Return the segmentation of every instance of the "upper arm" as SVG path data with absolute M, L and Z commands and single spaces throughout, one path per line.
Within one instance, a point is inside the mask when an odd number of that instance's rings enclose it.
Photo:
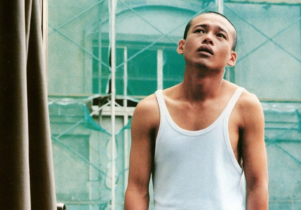
M 131 136 L 132 140 L 130 156 L 129 181 L 128 186 L 128 190 L 132 190 L 139 191 L 139 193 L 146 194 L 148 193 L 149 182 L 153 164 L 156 130 L 159 121 L 159 112 L 155 97 L 151 96 L 152 97 L 147 98 L 139 103 L 134 112 L 131 127 Z
M 257 187 L 262 187 L 267 188 L 268 179 L 267 168 L 267 158 L 264 137 L 264 117 L 262 108 L 260 103 L 256 96 L 252 94 L 248 93 L 244 93 L 243 102 L 241 106 L 241 110 L 243 118 L 243 126 L 242 147 L 242 153 L 244 168 L 247 184 L 247 188 L 250 189 Z

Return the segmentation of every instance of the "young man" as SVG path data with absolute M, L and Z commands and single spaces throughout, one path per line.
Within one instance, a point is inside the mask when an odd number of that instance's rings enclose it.
M 183 82 L 177 85 L 149 96 L 140 102 L 135 110 L 132 122 L 132 145 L 130 159 L 129 182 L 125 197 L 125 210 L 147 210 L 149 203 L 149 181 L 152 173 L 153 178 L 155 210 L 243 210 L 268 210 L 268 182 L 266 152 L 264 140 L 264 120 L 262 108 L 257 97 L 242 88 L 223 79 L 226 64 L 234 67 L 236 60 L 235 46 L 237 37 L 235 27 L 223 15 L 213 12 L 206 12 L 192 19 L 186 27 L 184 38 L 179 41 L 177 52 L 184 55 L 186 64 Z

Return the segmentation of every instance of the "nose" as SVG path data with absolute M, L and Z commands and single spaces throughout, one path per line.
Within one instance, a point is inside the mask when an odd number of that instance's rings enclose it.
M 206 44 L 210 44 L 213 45 L 213 41 L 212 36 L 214 36 L 210 33 L 206 33 L 202 42 L 202 43 Z

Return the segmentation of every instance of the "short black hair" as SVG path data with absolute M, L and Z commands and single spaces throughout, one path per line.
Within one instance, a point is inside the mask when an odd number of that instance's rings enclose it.
M 223 17 L 224 18 L 234 27 L 235 32 L 233 36 L 233 42 L 232 49 L 234 52 L 237 44 L 237 38 L 238 38 L 235 26 L 232 23 L 227 17 L 220 13 L 213 11 L 207 11 L 198 15 L 199 16 L 203 14 L 209 14 L 207 13 L 211 14 L 210 13 L 216 14 Z M 187 24 L 185 28 L 184 34 L 183 37 L 184 41 L 187 38 L 187 34 L 189 29 L 190 29 L 191 23 L 194 18 L 192 18 Z

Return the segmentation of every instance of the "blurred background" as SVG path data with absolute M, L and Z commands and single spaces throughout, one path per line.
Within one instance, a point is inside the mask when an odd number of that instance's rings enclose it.
M 48 27 L 48 55 L 47 62 L 49 111 L 50 115 L 57 201 L 66 204 L 67 209 L 78 210 L 123 209 L 124 193 L 127 185 L 129 153 L 131 143 L 130 132 L 131 118 L 135 107 L 140 100 L 160 89 L 168 88 L 182 81 L 184 70 L 184 58 L 176 53 L 177 42 L 182 38 L 185 26 L 190 19 L 204 11 L 219 11 L 229 18 L 236 27 L 238 34 L 237 50 L 238 58 L 236 67 L 226 68 L 225 79 L 244 87 L 258 96 L 264 109 L 266 127 L 265 136 L 268 155 L 269 179 L 269 209 L 276 210 L 301 209 L 301 53 L 301 0 L 295 0 L 160 0 L 115 0 L 116 4 L 112 4 L 113 0 L 48 0 Z M 112 80 L 117 93 L 111 88 Z M 112 65 L 110 59 L 117 61 Z

